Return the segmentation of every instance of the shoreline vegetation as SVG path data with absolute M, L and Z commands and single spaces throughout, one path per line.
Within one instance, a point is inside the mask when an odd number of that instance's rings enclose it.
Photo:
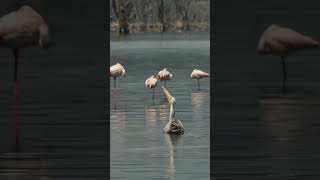
M 133 1 L 127 0 L 110 0 L 110 32 L 117 32 L 121 35 L 129 34 L 132 32 L 180 32 L 184 31 L 201 32 L 210 32 L 210 0 L 137 0 Z

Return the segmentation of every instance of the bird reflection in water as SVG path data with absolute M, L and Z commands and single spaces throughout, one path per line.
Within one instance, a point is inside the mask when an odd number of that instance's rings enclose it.
M 112 88 L 110 91 L 111 95 L 110 93 L 111 99 L 111 106 L 112 110 L 117 110 L 117 105 L 120 100 L 120 94 L 118 89 L 116 88 Z
M 192 108 L 194 112 L 198 111 L 204 106 L 204 102 L 209 101 L 210 97 L 210 93 L 207 91 L 195 91 L 197 92 L 192 92 L 191 94 Z
M 157 115 L 157 110 L 156 106 L 152 105 L 151 105 L 147 106 L 147 107 L 145 111 L 146 114 L 145 115 L 148 128 L 149 127 L 154 127 L 156 125 Z
M 117 129 L 122 129 L 125 125 L 126 114 L 125 113 L 120 103 L 119 105 L 120 98 L 120 94 L 118 89 L 116 88 L 114 88 L 110 90 L 111 96 L 111 106 L 112 110 L 110 112 L 110 119 L 112 123 L 113 123 L 112 128 Z
M 304 111 L 299 107 L 299 103 L 300 104 L 296 98 L 280 97 L 269 97 L 267 98 L 260 99 L 260 120 L 261 124 L 260 133 L 264 136 L 273 137 L 274 140 L 279 141 L 285 140 L 286 141 L 295 139 L 291 136 L 294 135 L 290 133 L 290 130 L 297 130 L 301 125 L 299 121 L 300 112 Z
M 182 135 L 180 134 L 165 134 L 165 139 L 167 143 L 169 151 L 169 161 L 167 171 L 168 175 L 171 177 L 175 174 L 176 170 L 175 164 L 176 152 L 176 147 L 180 142 L 181 144 L 182 138 L 181 140 Z
M 159 112 L 160 120 L 164 120 L 167 121 L 168 119 L 169 113 L 168 108 L 169 110 L 169 105 L 165 102 L 161 102 L 164 104 L 159 105 Z

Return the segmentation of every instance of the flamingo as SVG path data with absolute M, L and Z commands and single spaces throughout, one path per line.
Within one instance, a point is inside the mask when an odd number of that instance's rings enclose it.
M 161 81 L 165 81 L 165 88 L 166 86 L 166 82 L 167 80 L 171 80 L 173 76 L 170 72 L 165 69 L 167 68 L 162 69 L 164 70 L 159 71 L 158 76 L 157 78 Z
M 274 24 L 272 24 L 264 31 L 260 38 L 258 45 L 258 53 L 263 55 L 267 54 L 271 54 L 276 56 L 280 56 L 282 60 L 283 81 L 282 82 L 283 86 L 283 90 L 285 90 L 285 85 L 287 78 L 286 65 L 285 58 L 293 53 L 298 50 L 303 49 L 307 49 L 319 47 L 319 43 L 318 41 L 307 36 L 297 32 L 291 29 Z
M 164 133 L 169 134 L 183 134 L 184 132 L 184 128 L 180 120 L 176 119 L 175 116 L 175 109 L 176 101 L 175 99 L 165 87 L 161 86 L 163 90 L 164 94 L 167 99 L 168 102 L 170 106 L 170 110 L 169 121 L 165 127 L 164 129 Z
M 194 69 L 191 74 L 191 79 L 198 79 L 198 91 L 200 88 L 200 84 L 199 80 L 205 77 L 210 77 L 210 74 L 207 73 L 203 71 L 196 69 Z
M 149 77 L 145 82 L 146 87 L 153 90 L 153 94 L 152 98 L 154 101 L 154 89 L 157 85 L 157 81 L 158 81 L 156 77 L 153 75 Z
M 120 76 L 124 77 L 126 76 L 126 72 L 123 66 L 124 65 L 119 64 L 121 63 L 116 63 L 116 64 L 110 67 L 110 76 L 113 76 L 114 78 L 114 87 L 116 87 L 116 78 Z
M 18 71 L 18 65 L 20 53 L 20 49 L 34 46 L 38 45 L 44 49 L 48 49 L 51 45 L 49 33 L 49 27 L 45 21 L 34 9 L 29 6 L 22 6 L 21 8 L 8 14 L 1 17 L 0 20 L 0 47 L 11 49 L 13 53 L 14 57 L 14 88 L 15 106 L 17 106 L 18 98 L 19 94 Z M 15 125 L 15 131 L 16 151 L 19 151 L 19 125 L 18 116 L 16 112 Z

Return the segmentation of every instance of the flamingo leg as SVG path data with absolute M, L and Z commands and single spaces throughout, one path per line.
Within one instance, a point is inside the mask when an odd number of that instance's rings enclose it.
M 19 115 L 18 111 L 19 91 L 18 74 L 18 67 L 19 51 L 18 49 L 14 49 L 13 51 L 14 57 L 14 85 L 13 89 L 14 97 L 14 110 L 15 128 L 15 148 L 16 152 L 19 152 L 20 150 L 20 140 L 19 142 L 20 132 Z
M 18 49 L 14 49 L 13 51 L 14 57 L 14 82 L 17 82 L 18 80 L 18 65 L 19 51 Z
M 114 88 L 116 88 L 116 77 L 114 75 Z
M 166 79 L 165 81 L 165 88 L 166 86 Z
M 200 83 L 198 78 L 198 92 L 200 89 Z
M 153 90 L 153 94 L 152 98 L 154 101 L 154 87 Z
M 282 65 L 283 77 L 282 85 L 283 91 L 284 93 L 286 89 L 286 87 L 287 74 L 286 67 L 285 58 L 283 56 L 281 57 L 282 61 Z

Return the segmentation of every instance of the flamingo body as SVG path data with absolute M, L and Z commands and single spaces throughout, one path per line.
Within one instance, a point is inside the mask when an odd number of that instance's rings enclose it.
M 260 38 L 258 45 L 258 53 L 263 55 L 270 54 L 281 57 L 282 61 L 283 81 L 283 90 L 285 90 L 285 85 L 287 77 L 286 68 L 285 58 L 298 50 L 303 49 L 307 49 L 319 47 L 319 43 L 318 41 L 307 36 L 297 32 L 294 30 L 284 27 L 278 25 L 272 24 L 263 32 Z
M 126 72 L 123 66 L 124 65 L 119 64 L 121 63 L 116 63 L 116 64 L 110 67 L 110 76 L 114 77 L 118 77 L 120 76 L 124 77 L 126 76 Z
M 116 63 L 116 64 L 110 67 L 110 71 L 109 72 L 110 76 L 114 77 L 114 87 L 116 87 L 116 78 L 121 76 L 124 77 L 126 76 L 126 72 L 124 67 L 120 63 Z
M 200 90 L 200 84 L 199 80 L 205 77 L 210 77 L 210 74 L 200 70 L 196 69 L 194 69 L 191 74 L 191 79 L 198 79 L 198 90 Z
M 203 71 L 196 69 L 194 69 L 191 74 L 191 78 L 194 79 L 201 79 L 205 77 L 210 77 L 210 74 L 207 73 Z
M 285 27 L 281 27 L 277 25 L 272 24 L 264 31 L 259 41 L 258 48 L 258 52 L 261 54 L 271 54 L 279 56 L 285 56 L 289 55 L 299 49 L 308 48 L 312 48 L 317 47 L 319 46 L 319 42 L 307 36 Z
M 145 82 L 146 87 L 153 90 L 153 94 L 152 99 L 154 99 L 154 89 L 157 85 L 157 81 L 158 81 L 156 77 L 153 75 L 152 76 L 148 78 Z
M 158 76 L 157 78 L 161 81 L 165 81 L 165 85 L 166 87 L 166 82 L 167 80 L 171 80 L 173 76 L 169 71 L 168 72 L 166 68 L 162 69 L 164 70 L 159 71 Z
M 4 47 L 14 49 L 25 48 L 37 45 L 46 49 L 50 47 L 51 43 L 49 35 L 49 30 L 48 26 L 42 17 L 32 8 L 28 6 L 22 6 L 21 8 L 8 14 L 1 17 L 0 20 L 0 45 Z
M 157 78 L 156 78 L 153 76 L 152 76 L 148 78 L 145 82 L 146 87 L 150 89 L 152 89 L 156 87 L 157 83 Z

